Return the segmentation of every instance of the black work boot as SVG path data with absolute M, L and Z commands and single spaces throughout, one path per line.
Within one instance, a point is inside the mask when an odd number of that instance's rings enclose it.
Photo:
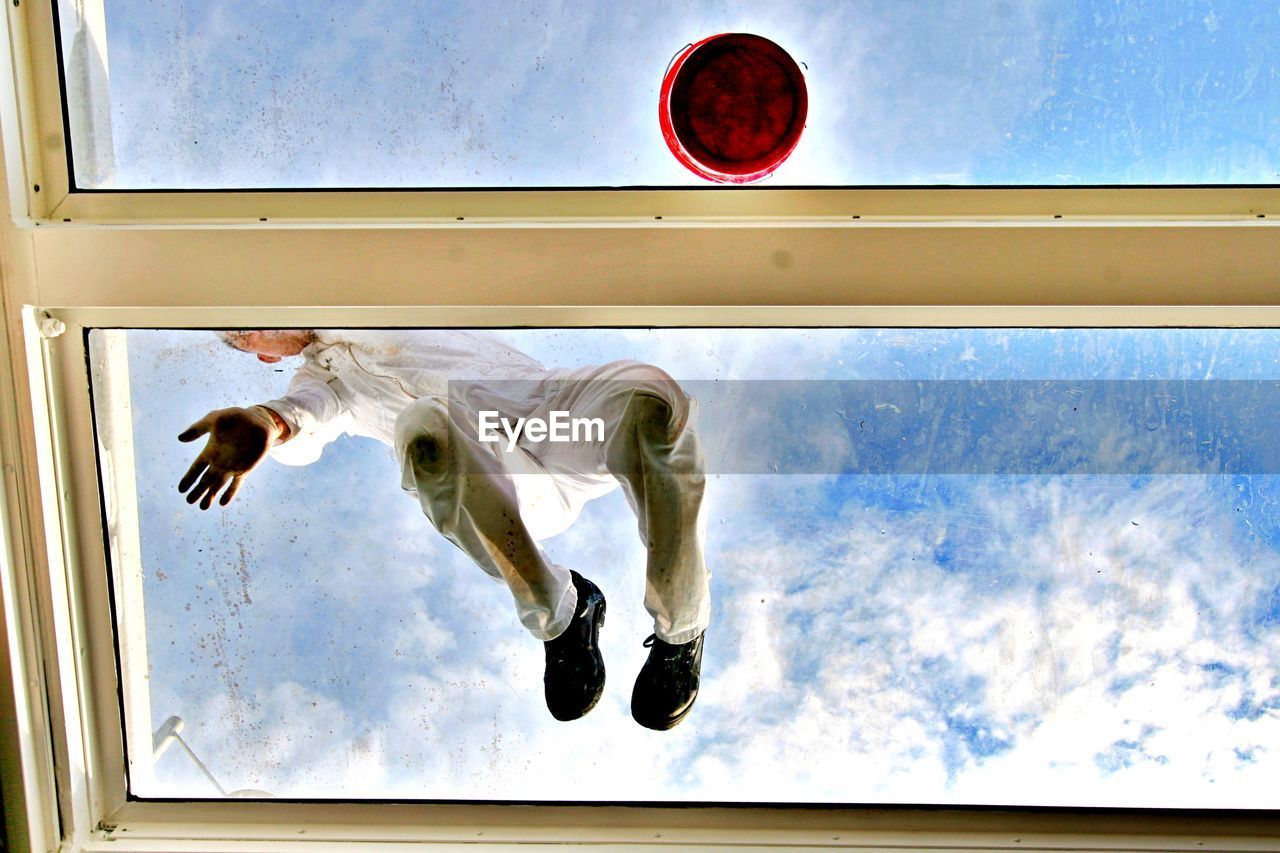
M 677 645 L 667 643 L 650 634 L 643 645 L 650 648 L 649 656 L 637 678 L 632 695 L 632 716 L 639 724 L 647 728 L 663 731 L 673 728 L 689 713 L 699 690 L 704 631 L 691 641 Z
M 582 717 L 595 707 L 602 694 L 605 680 L 605 669 L 598 643 L 599 630 L 604 624 L 605 600 L 601 591 L 592 582 L 571 571 L 572 580 L 577 592 L 577 605 L 571 622 L 562 634 L 544 643 L 546 659 L 544 678 L 545 698 L 549 710 L 557 720 L 568 721 Z

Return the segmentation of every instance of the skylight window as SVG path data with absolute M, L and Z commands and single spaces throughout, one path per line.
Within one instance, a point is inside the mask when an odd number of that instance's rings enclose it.
M 1280 39 L 1280 18 L 1267 2 L 1145 4 L 1121 0 L 1069 3 L 948 0 L 941 3 L 598 3 L 404 4 L 369 2 L 322 8 L 249 3 L 59 3 L 58 11 L 75 183 L 77 189 L 457 188 L 707 187 L 670 153 L 659 130 L 658 102 L 665 69 L 686 46 L 718 33 L 743 32 L 770 38 L 801 65 L 808 90 L 808 122 L 793 154 L 760 186 L 1004 186 L 1267 184 L 1280 183 L 1280 70 L 1273 47 Z
M 642 607 L 645 553 L 620 491 L 589 502 L 573 526 L 543 542 L 553 560 L 592 576 L 610 600 L 602 641 L 609 673 L 602 702 L 581 721 L 558 723 L 542 704 L 542 647 L 517 623 L 508 592 L 431 528 L 388 447 L 367 437 L 339 434 L 304 468 L 264 462 L 228 507 L 199 512 L 174 487 L 200 445 L 179 443 L 177 434 L 209 409 L 276 399 L 313 353 L 267 365 L 221 344 L 210 331 L 92 331 L 95 400 L 112 531 L 131 794 L 144 798 L 222 796 L 417 800 L 900 803 L 1274 809 L 1279 671 L 1272 638 L 1277 621 L 1275 335 L 1270 330 L 834 329 L 522 330 L 497 333 L 539 363 L 571 367 L 630 357 L 664 366 L 695 399 L 707 466 L 705 549 L 713 580 L 702 693 L 688 719 L 667 733 L 633 723 L 627 705 L 652 622 Z M 454 335 L 462 348 L 466 332 L 324 330 L 323 342 L 387 343 L 386 359 L 413 347 L 414 335 Z

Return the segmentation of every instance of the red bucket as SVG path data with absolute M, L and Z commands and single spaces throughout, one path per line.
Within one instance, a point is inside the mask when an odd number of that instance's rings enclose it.
M 795 61 L 780 46 L 763 37 L 742 33 L 716 34 L 688 47 L 676 56 L 665 76 L 660 92 L 659 119 L 664 139 L 675 157 L 688 169 L 708 180 L 726 183 L 749 183 L 769 175 L 791 154 L 801 136 L 807 115 L 807 91 L 804 78 Z

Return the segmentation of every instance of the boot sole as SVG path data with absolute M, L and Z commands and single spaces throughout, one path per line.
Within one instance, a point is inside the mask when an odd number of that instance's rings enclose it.
M 603 695 L 607 675 L 607 671 L 604 665 L 603 656 L 599 646 L 599 633 L 604 626 L 607 607 L 607 601 L 602 598 L 598 619 L 594 621 L 592 633 L 592 644 L 600 663 L 601 673 L 602 673 L 599 687 L 593 699 L 576 719 L 583 717 L 596 707 Z
M 633 719 L 641 726 L 651 730 L 660 731 L 667 731 L 678 725 L 690 712 L 696 701 L 696 694 L 694 699 L 674 717 L 657 720 L 647 720 L 633 714 Z
M 602 674 L 599 687 L 591 701 L 578 713 L 574 716 L 560 716 L 551 711 L 553 718 L 561 722 L 569 722 L 584 717 L 597 706 L 603 695 L 607 674 L 599 644 L 599 634 L 604 625 L 607 608 L 607 601 L 602 598 L 597 619 L 593 620 L 591 640 L 600 664 Z

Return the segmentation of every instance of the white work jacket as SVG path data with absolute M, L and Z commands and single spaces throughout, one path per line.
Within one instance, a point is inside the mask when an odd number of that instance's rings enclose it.
M 547 368 L 488 331 L 475 330 L 315 330 L 316 340 L 302 351 L 305 362 L 292 379 L 286 395 L 264 404 L 276 411 L 292 429 L 291 440 L 272 448 L 272 457 L 285 464 L 306 465 L 318 459 L 326 445 L 343 433 L 371 437 L 393 447 L 396 417 L 412 402 L 425 396 L 452 396 L 474 407 L 492 408 L 514 418 L 524 415 L 537 404 L 540 382 L 550 374 Z

